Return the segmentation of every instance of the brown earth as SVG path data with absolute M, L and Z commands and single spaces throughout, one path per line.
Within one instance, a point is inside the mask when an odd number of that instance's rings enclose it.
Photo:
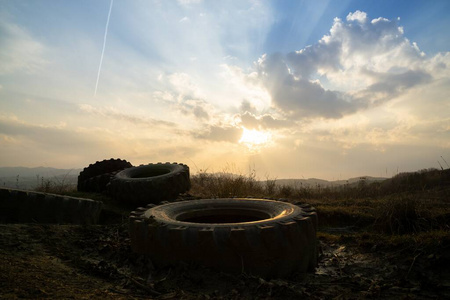
M 381 234 L 353 226 L 339 227 L 334 221 L 322 226 L 318 233 L 320 244 L 320 262 L 313 274 L 301 274 L 289 279 L 266 280 L 246 274 L 232 275 L 217 272 L 200 267 L 180 265 L 176 268 L 157 270 L 153 268 L 150 260 L 131 251 L 128 230 L 127 216 L 130 210 L 107 205 L 102 213 L 100 225 L 0 224 L 0 299 L 302 299 L 364 299 L 369 298 L 392 299 L 450 299 L 450 271 L 446 266 L 450 265 L 450 232 L 447 224 L 438 230 L 405 235 L 391 235 Z M 323 219 L 332 219 L 324 214 Z
M 450 272 L 441 266 L 449 262 L 449 237 L 442 241 L 435 253 L 425 255 L 421 249 L 409 249 L 403 245 L 394 249 L 377 249 L 378 244 L 363 245 L 364 235 L 357 238 L 352 234 L 334 236 L 320 233 L 321 256 L 319 265 L 315 273 L 286 280 L 265 280 L 243 274 L 235 276 L 214 272 L 207 269 L 181 266 L 175 269 L 153 270 L 149 261 L 144 257 L 133 254 L 130 249 L 126 223 L 90 226 L 68 225 L 16 224 L 0 225 L 0 298 L 5 299 L 218 299 L 294 299 L 304 297 L 312 299 L 356 299 L 365 298 L 442 299 L 450 297 Z

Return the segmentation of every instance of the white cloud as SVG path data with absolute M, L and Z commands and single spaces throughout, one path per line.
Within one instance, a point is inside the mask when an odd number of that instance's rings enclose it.
M 433 77 L 430 72 L 430 65 L 436 65 L 432 59 L 426 58 L 415 43 L 411 43 L 403 34 L 402 28 L 394 21 L 379 17 L 369 22 L 365 12 L 358 11 L 348 14 L 347 23 L 336 18 L 329 34 L 313 45 L 286 55 L 281 54 L 263 55 L 256 64 L 260 78 L 264 83 L 271 96 L 272 104 L 290 118 L 307 117 L 341 118 L 346 115 L 392 100 L 410 88 L 428 83 Z
M 111 119 L 117 122 L 126 122 L 134 124 L 152 128 L 159 127 L 173 128 L 177 126 L 175 123 L 137 115 L 133 114 L 128 114 L 121 111 L 113 107 L 107 107 L 97 108 L 92 106 L 88 104 L 80 104 L 79 108 L 82 112 L 91 114 L 97 117 L 102 117 L 106 119 Z
M 4 17 L 0 19 L 0 75 L 21 71 L 27 73 L 34 73 L 41 69 L 46 63 L 45 59 L 43 57 L 45 51 L 45 47 L 40 42 L 36 40 L 23 28 L 15 24 L 9 22 Z
M 244 100 L 248 105 L 261 112 L 267 109 L 270 105 L 270 96 L 260 81 L 257 77 L 258 76 L 256 72 L 247 73 L 246 71 L 239 67 L 226 64 L 221 64 L 221 70 L 220 77 L 221 83 L 226 91 L 228 105 L 241 106 Z
M 367 14 L 358 10 L 357 10 L 353 13 L 351 12 L 347 15 L 346 20 L 349 21 L 357 21 L 361 23 L 365 23 L 367 19 Z
M 168 82 L 172 85 L 173 89 L 177 92 L 182 96 L 194 97 L 202 97 L 201 91 L 200 90 L 197 84 L 194 83 L 190 75 L 189 75 L 185 73 L 174 73 L 168 76 Z
M 201 4 L 202 0 L 177 0 L 177 2 L 181 5 L 199 4 L 200 2 Z
M 189 22 L 191 20 L 187 17 L 184 17 L 180 19 L 179 22 L 181 23 L 185 22 Z

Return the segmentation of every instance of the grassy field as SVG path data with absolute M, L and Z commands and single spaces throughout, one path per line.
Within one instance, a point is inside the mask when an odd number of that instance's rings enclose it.
M 382 182 L 368 183 L 363 179 L 356 185 L 345 185 L 334 187 L 295 187 L 284 185 L 277 185 L 274 179 L 263 182 L 257 181 L 253 176 L 201 173 L 192 177 L 192 185 L 191 194 L 203 198 L 240 197 L 254 197 L 278 199 L 294 203 L 299 202 L 304 202 L 314 205 L 318 211 L 320 223 L 323 227 L 328 226 L 352 226 L 360 230 L 365 230 L 388 234 L 411 234 L 433 230 L 444 230 L 449 229 L 447 223 L 450 211 L 450 170 L 441 171 L 432 169 L 411 173 L 403 173 Z
M 104 208 L 99 225 L 91 226 L 25 224 L 1 224 L 1 239 L 0 295 L 6 298 L 54 298 L 141 299 L 290 299 L 305 297 L 313 299 L 358 299 L 362 298 L 405 299 L 436 299 L 450 297 L 450 273 L 444 266 L 450 263 L 450 170 L 423 170 L 418 172 L 401 174 L 382 182 L 369 183 L 362 179 L 358 184 L 335 187 L 296 187 L 279 185 L 273 180 L 259 181 L 253 176 L 205 173 L 200 173 L 191 177 L 192 189 L 177 200 L 184 201 L 197 198 L 242 197 L 271 198 L 294 203 L 309 203 L 317 209 L 319 221 L 320 261 L 315 273 L 268 281 L 245 274 L 234 276 L 187 266 L 165 270 L 154 270 L 146 258 L 132 253 L 129 245 L 127 217 L 134 208 L 122 203 L 116 203 L 106 195 L 76 192 L 73 188 L 44 181 L 36 190 L 94 199 L 104 201 Z

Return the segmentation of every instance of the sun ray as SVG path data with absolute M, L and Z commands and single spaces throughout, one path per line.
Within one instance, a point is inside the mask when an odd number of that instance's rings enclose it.
M 239 139 L 239 143 L 246 145 L 249 149 L 254 150 L 256 150 L 266 146 L 270 142 L 271 138 L 271 134 L 270 133 L 266 131 L 262 131 L 254 129 L 248 129 L 244 127 L 243 126 L 243 131 L 240 141 Z

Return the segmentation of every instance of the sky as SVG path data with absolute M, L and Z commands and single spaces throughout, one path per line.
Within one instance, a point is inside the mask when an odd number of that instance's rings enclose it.
M 388 0 L 255 1 L 159 0 L 82 0 L 74 1 L 42 0 L 28 1 L 0 0 L 0 166 L 81 168 L 100 160 L 112 158 L 126 159 L 134 165 L 162 162 L 179 162 L 189 165 L 192 174 L 200 172 L 231 172 L 245 175 L 255 173 L 258 179 L 313 178 L 336 180 L 362 176 L 390 177 L 398 173 L 430 168 L 447 168 L 450 154 L 450 1 Z

